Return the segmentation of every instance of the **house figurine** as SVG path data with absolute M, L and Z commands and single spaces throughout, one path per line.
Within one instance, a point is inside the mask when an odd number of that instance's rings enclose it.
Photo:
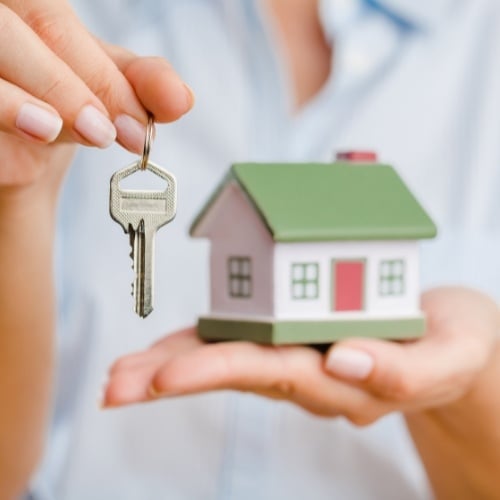
M 210 267 L 211 291 L 211 311 L 199 320 L 199 336 L 208 341 L 242 339 L 266 344 L 327 343 L 350 336 L 378 337 L 389 339 L 417 338 L 425 329 L 425 320 L 419 307 L 419 255 L 418 240 L 436 236 L 436 226 L 392 167 L 378 162 L 375 153 L 348 152 L 337 155 L 335 163 L 298 163 L 294 164 L 248 163 L 235 164 L 195 220 L 191 228 L 191 236 L 208 238 L 211 244 Z

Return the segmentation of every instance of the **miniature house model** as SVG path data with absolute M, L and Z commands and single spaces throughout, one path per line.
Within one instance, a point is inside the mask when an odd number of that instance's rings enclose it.
M 342 153 L 335 163 L 279 164 L 248 163 L 234 165 L 192 225 L 191 235 L 210 239 L 211 312 L 199 320 L 199 335 L 206 340 L 242 339 L 273 344 L 300 343 L 324 343 L 350 336 L 370 336 L 396 339 L 417 337 L 424 331 L 425 322 L 419 307 L 419 262 L 418 239 L 435 237 L 435 225 L 391 166 L 377 163 L 375 155 L 368 153 Z

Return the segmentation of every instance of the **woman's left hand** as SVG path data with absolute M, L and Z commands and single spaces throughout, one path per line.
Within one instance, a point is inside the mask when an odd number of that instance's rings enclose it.
M 356 425 L 366 425 L 393 411 L 411 412 L 445 406 L 462 398 L 485 377 L 499 338 L 500 318 L 498 306 L 486 296 L 476 291 L 460 288 L 438 288 L 422 295 L 422 307 L 427 316 L 428 330 L 420 340 L 401 343 L 374 339 L 354 338 L 336 342 L 325 355 L 310 347 L 296 346 L 265 346 L 244 342 L 229 342 L 206 344 L 199 340 L 194 327 L 165 337 L 147 350 L 120 358 L 112 367 L 103 402 L 103 407 L 114 407 L 168 397 L 225 389 L 248 391 L 271 398 L 293 402 L 314 414 L 329 417 L 344 416 Z

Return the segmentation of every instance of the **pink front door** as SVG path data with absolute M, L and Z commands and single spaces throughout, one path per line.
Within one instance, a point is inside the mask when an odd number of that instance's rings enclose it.
M 361 260 L 357 261 L 346 261 L 338 260 L 333 262 L 332 269 L 333 276 L 332 277 L 332 298 L 333 300 L 332 307 L 334 311 L 358 311 L 364 309 L 364 284 L 365 262 Z

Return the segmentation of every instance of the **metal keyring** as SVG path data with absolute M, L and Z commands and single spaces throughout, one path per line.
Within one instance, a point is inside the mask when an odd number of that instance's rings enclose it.
M 148 121 L 146 130 L 144 146 L 142 155 L 140 163 L 140 170 L 146 170 L 149 159 L 149 156 L 151 148 L 151 145 L 153 141 L 154 129 L 154 119 L 153 115 L 149 114 L 148 117 Z

